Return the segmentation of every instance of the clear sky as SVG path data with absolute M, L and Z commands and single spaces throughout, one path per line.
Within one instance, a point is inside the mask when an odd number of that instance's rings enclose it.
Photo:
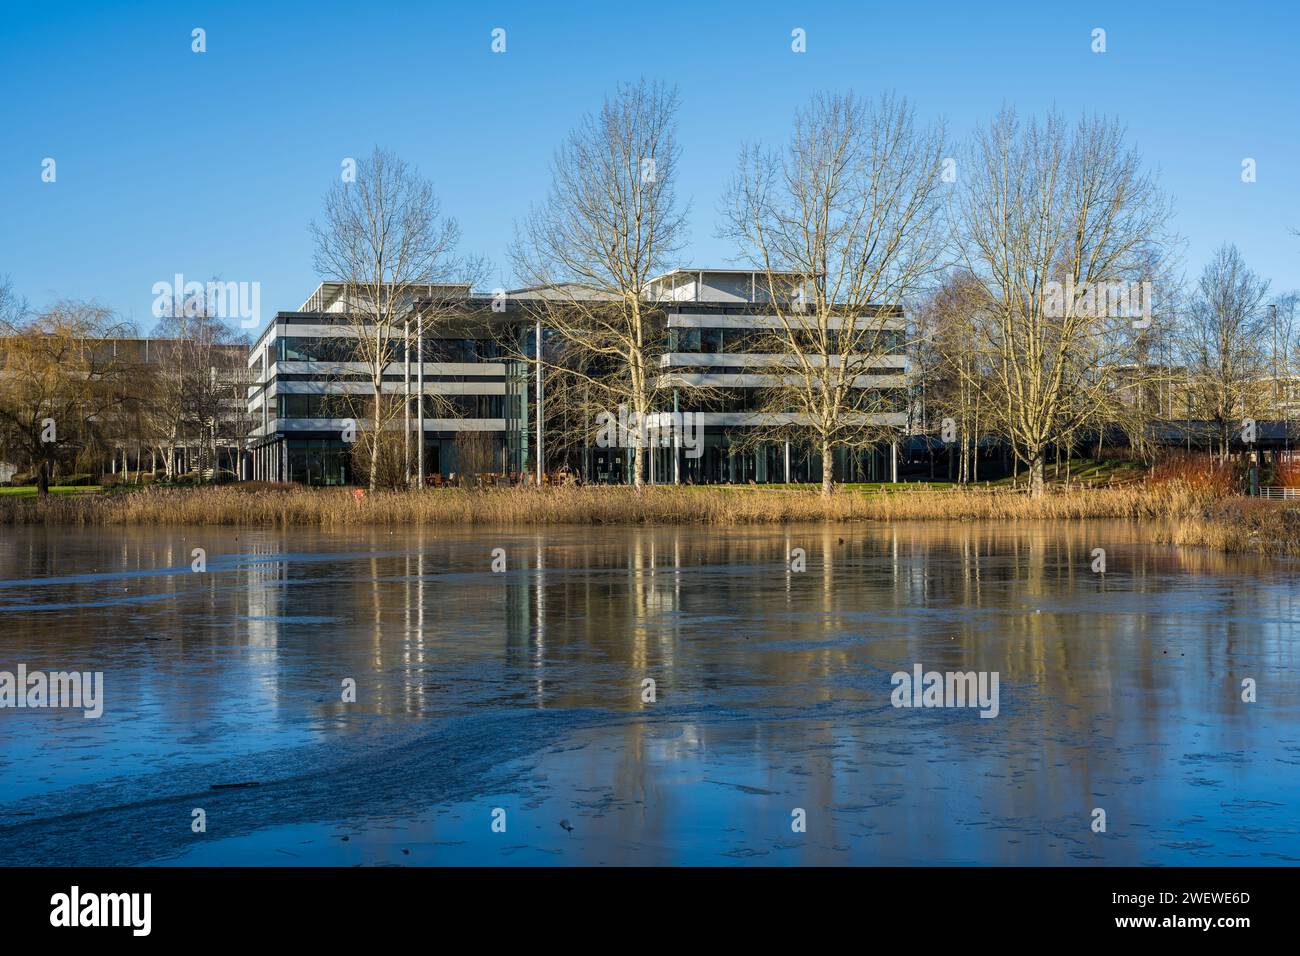
M 692 234 L 682 265 L 729 265 L 734 251 L 715 235 L 717 202 L 743 140 L 784 140 L 794 109 L 815 90 L 899 91 L 913 100 L 921 117 L 943 118 L 958 140 L 1008 102 L 1027 114 L 1057 108 L 1117 115 L 1175 200 L 1186 272 L 1196 274 L 1217 244 L 1233 240 L 1276 291 L 1300 287 L 1300 159 L 1300 2 L 1058 2 L 648 3 L 576 3 L 554 12 L 541 3 L 339 2 L 0 2 L 0 269 L 35 306 L 59 297 L 94 298 L 148 330 L 153 284 L 183 272 L 187 279 L 261 282 L 262 317 L 299 306 L 316 284 L 308 226 L 345 157 L 363 155 L 376 143 L 394 149 L 431 179 L 464 232 L 464 247 L 493 261 L 492 284 L 512 285 L 506 254 L 514 220 L 546 192 L 548 159 L 564 133 L 620 79 L 659 78 L 680 85 L 681 196 L 692 201 Z M 506 53 L 491 52 L 491 30 L 506 29 Z M 207 53 L 190 51 L 194 27 L 206 30 Z M 807 53 L 790 51 L 794 28 L 806 30 Z M 1242 159 L 1256 160 L 1257 182 L 1242 183 Z M 1092 30 L 1106 30 L 1106 53 L 1092 53 Z M 56 160 L 56 181 L 42 182 L 42 160 Z

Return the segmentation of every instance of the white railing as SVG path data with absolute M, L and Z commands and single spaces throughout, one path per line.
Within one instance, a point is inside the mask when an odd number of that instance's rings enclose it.
M 1280 499 L 1300 499 L 1300 488 L 1284 487 L 1266 487 L 1259 487 L 1259 494 L 1261 498 Z

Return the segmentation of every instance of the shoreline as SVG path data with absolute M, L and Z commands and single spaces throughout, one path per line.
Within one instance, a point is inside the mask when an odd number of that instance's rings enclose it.
M 0 497 L 0 526 L 212 526 L 337 529 L 380 526 L 491 526 L 495 527 L 692 525 L 714 527 L 825 522 L 990 521 L 1062 521 L 1120 519 L 1157 522 L 1152 539 L 1158 543 L 1207 548 L 1233 553 L 1300 555 L 1300 507 L 1277 502 L 1215 495 L 1206 490 L 1173 483 L 1098 489 L 1053 490 L 1037 500 L 1020 491 L 998 489 L 838 490 L 828 499 L 811 490 L 749 486 L 650 486 L 639 492 L 627 486 L 381 491 L 358 496 L 355 489 L 240 485 L 187 488 L 146 488 L 124 492 L 40 498 Z

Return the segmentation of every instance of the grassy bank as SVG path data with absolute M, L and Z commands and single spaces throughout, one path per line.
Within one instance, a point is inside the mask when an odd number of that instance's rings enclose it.
M 0 497 L 8 496 L 18 498 L 34 498 L 38 496 L 38 489 L 36 485 L 19 485 L 17 486 L 0 486 Z M 53 495 L 95 494 L 101 491 L 100 486 L 65 486 L 51 485 L 48 490 Z
M 1207 548 L 1232 553 L 1251 553 L 1271 555 L 1300 556 L 1300 506 L 1278 502 L 1236 498 L 1216 502 L 1172 525 L 1158 529 L 1154 537 L 1158 542 L 1183 546 Z
M 683 523 L 713 525 L 824 521 L 979 520 L 1050 520 L 1103 518 L 1197 518 L 1213 505 L 1205 492 L 1170 484 L 1153 490 L 1141 486 L 1054 493 L 1037 500 L 1015 491 L 919 488 L 912 490 L 839 491 L 826 500 L 814 491 L 755 487 L 650 487 L 641 492 L 625 487 L 516 488 L 478 491 L 441 489 L 418 492 L 382 492 L 357 498 L 350 489 L 314 489 L 246 484 L 206 488 L 154 488 L 110 495 L 33 498 L 0 497 L 0 523 L 70 525 L 220 525 L 341 528 L 353 526 L 611 524 Z

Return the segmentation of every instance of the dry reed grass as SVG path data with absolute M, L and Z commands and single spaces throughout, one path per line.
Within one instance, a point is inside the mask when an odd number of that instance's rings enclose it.
M 365 526 L 644 524 L 680 523 L 713 525 L 834 521 L 975 520 L 1064 520 L 1098 518 L 1187 518 L 1203 515 L 1214 502 L 1206 490 L 1167 482 L 1157 489 L 1140 486 L 1052 493 L 1039 500 L 1007 490 L 928 490 L 880 492 L 840 491 L 825 500 L 816 491 L 733 487 L 651 487 L 640 492 L 628 487 L 517 488 L 480 490 L 443 489 L 420 492 L 380 492 L 357 499 L 352 490 L 267 486 L 251 487 L 149 488 L 119 494 L 37 499 L 0 499 L 0 524 L 101 525 L 219 525 L 338 528 Z
M 1249 553 L 1288 556 L 1300 555 L 1300 509 L 1293 504 L 1255 499 L 1233 499 L 1222 501 L 1176 523 L 1156 530 L 1155 539 L 1160 543 L 1211 549 L 1231 553 Z

